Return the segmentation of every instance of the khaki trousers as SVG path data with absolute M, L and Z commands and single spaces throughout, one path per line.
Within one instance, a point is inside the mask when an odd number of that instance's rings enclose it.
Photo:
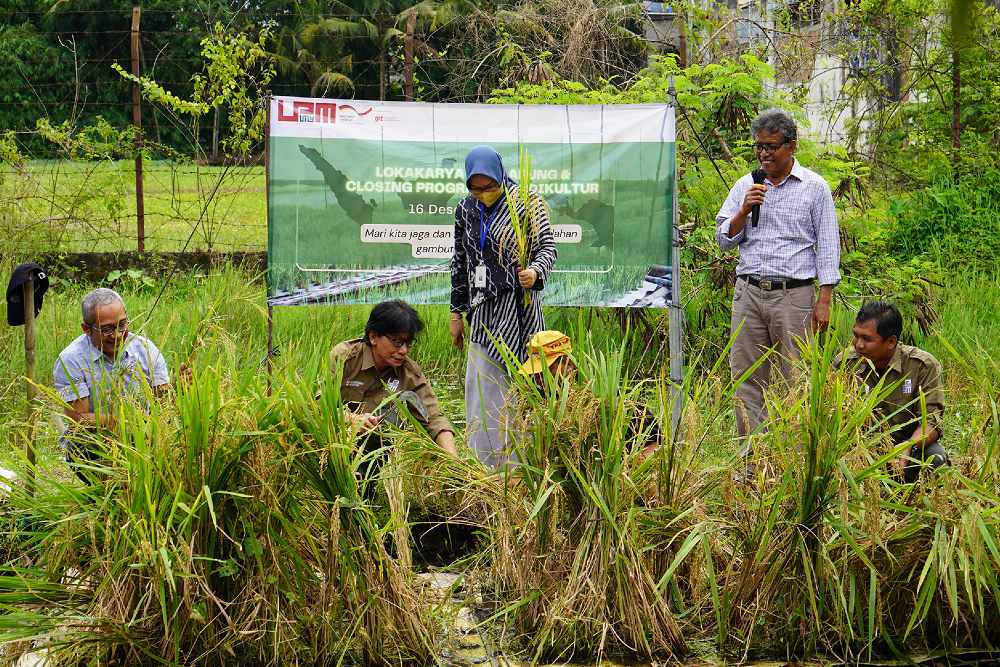
M 814 287 L 810 285 L 788 289 L 764 290 L 749 284 L 746 280 L 738 277 L 734 290 L 731 324 L 731 332 L 741 328 L 730 350 L 730 366 L 733 378 L 739 378 L 757 361 L 766 350 L 773 347 L 775 351 L 735 390 L 737 432 L 743 438 L 756 431 L 765 420 L 764 392 L 774 380 L 788 380 L 792 363 L 800 354 L 796 340 L 805 340 L 811 329 L 811 317 L 815 299 Z

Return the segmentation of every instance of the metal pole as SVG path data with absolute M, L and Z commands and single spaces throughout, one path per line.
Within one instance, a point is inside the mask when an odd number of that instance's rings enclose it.
M 273 338 L 273 306 L 269 303 L 267 307 L 267 356 L 266 365 L 267 377 L 266 392 L 269 397 L 272 393 L 273 359 L 274 355 Z
M 267 302 L 267 352 L 266 369 L 267 375 L 266 390 L 269 397 L 272 393 L 273 359 L 274 355 L 273 338 L 273 307 L 269 300 L 270 285 L 269 258 L 272 224 L 270 194 L 270 149 L 271 95 L 266 95 L 264 102 L 266 106 L 265 117 L 264 155 L 266 212 L 266 218 L 268 230 L 268 245 L 265 255 L 265 298 Z
M 684 399 L 683 382 L 683 334 L 684 314 L 681 299 L 681 284 L 679 232 L 678 187 L 679 183 L 676 147 L 676 116 L 675 118 L 675 136 L 674 169 L 671 179 L 672 205 L 671 236 L 672 240 L 671 253 L 671 294 L 669 306 L 669 370 L 671 385 L 672 423 L 672 439 L 678 437 Z M 676 92 L 672 75 L 669 82 L 670 111 L 676 114 Z
M 36 403 L 37 391 L 35 383 L 36 349 L 34 279 L 30 275 L 22 287 L 22 302 L 24 310 L 25 338 L 24 348 L 25 352 L 25 371 L 27 406 L 26 413 L 27 437 L 25 453 L 28 462 L 27 479 L 27 489 L 30 496 L 34 490 L 34 467 L 36 459 L 35 441 Z
M 132 120 L 136 129 L 135 148 L 135 183 L 137 226 L 137 248 L 139 253 L 143 253 L 145 249 L 143 176 L 141 117 L 141 99 L 139 85 L 133 82 L 132 93 Z M 134 6 L 132 12 L 131 37 L 131 71 L 133 76 L 138 77 L 140 73 L 140 35 L 139 30 L 141 10 L 139 6 Z

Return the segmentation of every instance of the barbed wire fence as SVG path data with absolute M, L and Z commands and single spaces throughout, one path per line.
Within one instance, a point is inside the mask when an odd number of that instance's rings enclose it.
M 25 159 L 19 164 L 0 161 L 0 233 L 24 246 L 85 252 L 132 250 L 144 245 L 152 250 L 179 250 L 190 237 L 189 250 L 220 252 L 265 249 L 267 236 L 265 179 L 260 158 L 264 146 L 259 146 L 254 164 L 218 166 L 218 116 L 185 128 L 178 118 L 143 101 L 144 158 L 142 167 L 143 233 L 139 233 L 133 139 L 129 134 L 133 85 L 111 72 L 111 64 L 131 65 L 120 56 L 133 39 L 130 10 L 77 10 L 73 13 L 99 21 L 100 28 L 86 33 L 102 37 L 102 48 L 85 57 L 78 51 L 75 30 L 35 30 L 35 36 L 57 40 L 64 58 L 72 63 L 73 82 L 41 80 L 29 74 L 51 63 L 45 58 L 22 53 L 17 76 L 0 79 L 0 110 L 24 110 L 24 123 L 8 129 Z M 191 92 L 190 75 L 201 71 L 205 62 L 195 55 L 180 57 L 170 44 L 193 34 L 159 18 L 176 19 L 173 10 L 143 9 L 157 27 L 138 29 L 138 70 L 183 97 Z M 417 78 L 425 85 L 423 98 L 446 102 L 483 102 L 490 88 L 481 86 L 463 93 L 434 81 L 433 69 L 447 68 L 456 78 L 475 79 L 484 67 L 483 60 L 427 48 L 413 64 Z M 107 144 L 84 160 L 60 152 L 34 122 L 34 117 L 49 118 L 53 126 L 75 129 L 103 117 L 111 129 L 94 140 Z M 763 34 L 779 70 L 793 70 L 802 49 L 786 46 L 800 33 L 758 23 L 753 17 L 735 17 L 724 28 L 732 33 L 741 23 Z M 488 53 L 500 26 L 496 17 L 477 14 L 456 18 L 434 30 L 458 29 Z M 805 50 L 811 60 L 817 52 L 841 56 L 845 41 L 857 43 L 863 35 L 838 33 L 834 26 L 814 32 Z M 316 88 L 281 73 L 270 85 L 272 94 L 328 96 L 338 91 Z M 353 57 L 351 74 L 361 81 L 386 66 L 385 60 L 373 57 Z M 581 48 L 575 71 L 599 77 L 594 53 Z M 722 28 L 699 46 L 692 46 L 692 55 L 719 54 Z M 614 64 L 616 76 L 624 76 L 625 55 L 603 52 L 600 59 Z M 559 17 L 539 16 L 541 47 L 557 32 L 546 23 Z M 310 62 L 321 69 L 341 66 L 341 60 L 317 55 Z M 38 11 L 6 11 L 10 22 L 39 15 Z M 177 137 L 186 134 L 195 151 L 177 151 Z M 311 19 L 348 19 L 348 14 L 324 13 Z M 362 35 L 338 35 L 345 44 L 369 38 Z M 525 61 L 525 76 L 545 70 Z M 884 72 L 869 67 L 866 75 L 876 81 Z M 600 41 L 600 35 L 588 33 L 584 42 Z M 864 68 L 855 68 L 855 78 L 865 75 Z M 923 44 L 906 46 L 923 51 Z M 204 19 L 203 33 L 212 21 Z M 216 185 L 223 173 L 227 182 Z M 358 47 L 357 54 L 371 53 Z M 584 11 L 575 5 L 571 13 Z
M 263 145 L 258 145 L 248 165 L 224 165 L 218 151 L 219 115 L 202 126 L 181 128 L 179 118 L 142 100 L 143 138 L 141 177 L 135 173 L 141 168 L 132 162 L 134 136 L 127 133 L 133 108 L 132 85 L 112 72 L 114 62 L 128 70 L 130 63 L 114 55 L 138 41 L 138 71 L 183 97 L 191 93 L 192 81 L 184 76 L 201 72 L 205 62 L 198 56 L 178 57 L 167 50 L 170 40 L 191 36 L 188 30 L 142 29 L 133 38 L 130 10 L 79 10 L 73 14 L 93 15 L 109 28 L 87 32 L 89 37 L 99 36 L 106 46 L 88 57 L 79 56 L 75 30 L 32 30 L 32 36 L 56 40 L 73 67 L 73 82 L 32 79 L 30 73 L 55 64 L 49 59 L 24 55 L 17 61 L 17 76 L 0 79 L 0 110 L 24 111 L 22 124 L 4 128 L 20 159 L 0 159 L 0 243 L 18 251 L 57 249 L 61 252 L 119 252 L 146 248 L 156 251 L 244 252 L 265 250 L 267 236 L 265 177 L 262 161 Z M 97 132 L 100 146 L 86 155 L 75 155 L 58 141 L 101 118 L 107 124 Z M 268 87 L 276 95 L 327 94 L 300 83 L 278 79 Z M 385 63 L 375 58 L 353 58 L 351 64 L 353 74 L 361 79 Z M 41 12 L 6 11 L 9 21 L 39 16 Z M 177 136 L 186 133 L 194 151 L 177 150 Z M 38 126 L 39 118 L 58 130 L 55 138 Z M 338 61 L 312 58 L 313 65 L 336 66 Z M 172 14 L 170 10 L 143 10 L 143 14 Z M 143 210 L 139 213 L 137 192 L 142 192 Z M 365 36 L 344 35 L 341 40 L 361 39 Z M 191 159 L 191 154 L 209 156 L 208 160 Z M 438 64 L 447 63 L 449 57 L 441 53 Z M 108 99 L 108 88 L 114 89 L 116 99 Z M 169 65 L 171 76 L 159 76 Z M 331 14 L 316 18 L 347 18 Z

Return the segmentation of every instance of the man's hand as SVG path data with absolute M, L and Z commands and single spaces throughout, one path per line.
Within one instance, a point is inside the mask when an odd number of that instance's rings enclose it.
M 892 476 L 899 482 L 903 482 L 905 479 L 905 468 L 910 462 L 908 457 L 909 451 L 908 449 L 906 453 L 898 457 L 890 462 L 890 468 Z
M 821 300 L 816 302 L 813 309 L 811 321 L 813 330 L 817 332 L 826 330 L 829 326 L 831 309 L 830 303 Z
M 748 215 L 752 212 L 753 206 L 760 205 L 764 202 L 764 198 L 768 188 L 763 184 L 753 184 L 744 197 L 740 211 L 744 216 Z
M 352 413 L 350 417 L 351 420 L 361 433 L 367 433 L 377 428 L 381 422 L 381 418 L 371 413 L 356 414 Z
M 113 430 L 116 425 L 112 414 L 108 413 L 98 415 L 90 411 L 88 398 L 83 398 L 69 402 L 67 407 L 64 412 L 65 416 L 81 426 L 89 428 L 94 427 Z
M 816 332 L 824 331 L 828 328 L 831 314 L 831 307 L 833 292 L 833 285 L 820 285 L 819 298 L 814 306 L 811 318 L 812 330 Z
M 450 333 L 454 345 L 460 349 L 463 349 L 464 339 L 464 322 L 461 315 L 452 314 L 449 324 Z
M 178 378 L 180 383 L 186 385 L 190 383 L 193 377 L 193 369 L 187 362 L 183 362 L 179 367 L 178 372 Z
M 531 289 L 537 281 L 538 275 L 536 270 L 530 268 L 518 271 L 518 279 L 520 286 L 524 289 Z

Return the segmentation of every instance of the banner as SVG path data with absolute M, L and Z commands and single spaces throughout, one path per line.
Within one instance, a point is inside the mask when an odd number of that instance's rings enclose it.
M 271 99 L 268 152 L 268 299 L 273 306 L 313 303 L 373 303 L 388 298 L 401 298 L 413 303 L 448 303 L 455 208 L 467 193 L 463 161 L 471 147 L 487 143 L 500 153 L 511 177 L 518 179 L 520 149 L 524 146 L 532 160 L 532 186 L 549 204 L 559 258 L 542 294 L 545 305 L 664 307 L 669 297 L 675 166 L 675 133 L 673 109 L 666 105 L 544 106 L 403 103 L 275 97 Z

